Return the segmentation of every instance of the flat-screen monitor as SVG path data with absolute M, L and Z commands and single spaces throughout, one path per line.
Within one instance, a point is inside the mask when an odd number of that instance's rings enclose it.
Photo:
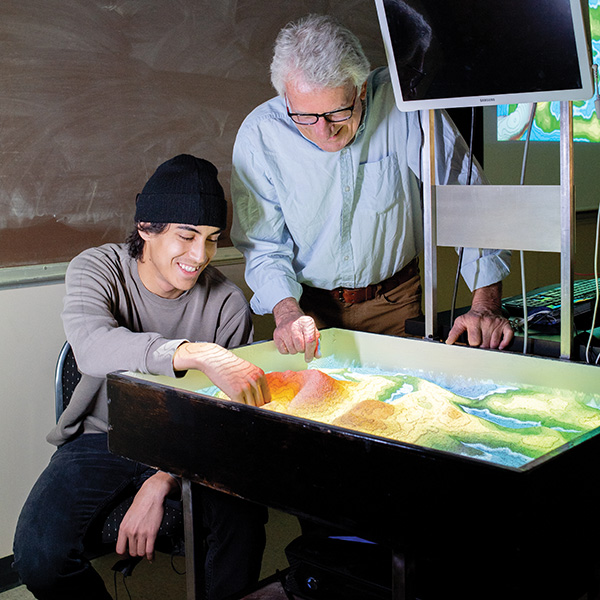
M 375 0 L 381 30 L 398 108 L 404 111 L 427 109 L 481 106 L 557 100 L 585 100 L 592 96 L 593 90 L 587 28 L 580 0 L 496 0 L 492 2 L 484 0 Z

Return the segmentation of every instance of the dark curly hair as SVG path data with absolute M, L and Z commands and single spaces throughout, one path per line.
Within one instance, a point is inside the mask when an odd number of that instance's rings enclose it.
M 137 260 L 142 258 L 145 241 L 139 234 L 139 230 L 149 233 L 162 233 L 170 223 L 143 223 L 137 222 L 135 228 L 131 231 L 126 240 L 129 254 L 133 259 Z

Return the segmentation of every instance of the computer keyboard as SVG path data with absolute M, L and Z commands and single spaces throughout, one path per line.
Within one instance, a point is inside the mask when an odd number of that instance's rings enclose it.
M 548 286 L 537 288 L 527 293 L 527 301 L 528 321 L 548 325 L 558 325 L 560 321 L 561 295 L 561 284 L 554 284 Z M 596 280 L 592 278 L 575 280 L 573 287 L 573 313 L 582 326 L 586 316 L 590 317 L 590 322 L 596 298 Z M 516 295 L 502 300 L 502 305 L 508 314 L 513 317 L 523 317 L 523 303 L 521 295 Z M 600 286 L 600 278 L 598 281 Z

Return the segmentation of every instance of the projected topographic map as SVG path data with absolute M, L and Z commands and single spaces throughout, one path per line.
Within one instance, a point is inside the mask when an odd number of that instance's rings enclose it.
M 600 426 L 600 398 L 589 398 L 570 391 L 499 387 L 492 383 L 452 384 L 452 390 L 417 376 L 405 374 L 385 374 L 358 372 L 348 368 L 332 368 L 267 373 L 267 380 L 273 399 L 263 409 L 308 419 L 430 448 L 449 451 L 511 466 L 520 466 L 555 449 L 582 434 Z M 215 388 L 204 392 L 224 399 L 224 394 Z

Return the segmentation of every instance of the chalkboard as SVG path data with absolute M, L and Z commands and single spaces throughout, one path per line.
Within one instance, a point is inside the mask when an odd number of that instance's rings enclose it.
M 257 105 L 275 94 L 268 79 L 273 41 L 281 26 L 308 13 L 333 14 L 358 35 L 374 68 L 386 62 L 373 1 L 363 0 L 1 0 L 0 13 L 0 266 L 16 266 L 67 261 L 87 247 L 124 239 L 132 227 L 135 197 L 159 163 L 185 151 L 215 163 L 228 196 L 231 154 L 235 134 L 244 117 Z

